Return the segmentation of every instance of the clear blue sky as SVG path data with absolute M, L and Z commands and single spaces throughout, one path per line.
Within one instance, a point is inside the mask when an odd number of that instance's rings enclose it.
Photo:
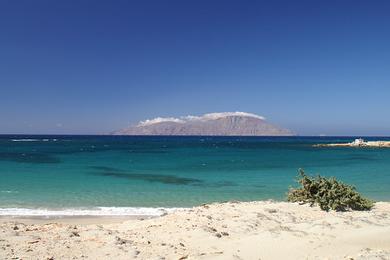
M 271 122 L 289 128 L 302 135 L 390 135 L 390 1 L 209 1 L 103 1 L 1 0 L 0 5 L 0 133 L 62 133 L 85 134 L 103 133 L 127 126 L 142 119 L 164 116 L 198 115 L 209 112 L 242 111 L 263 115 Z

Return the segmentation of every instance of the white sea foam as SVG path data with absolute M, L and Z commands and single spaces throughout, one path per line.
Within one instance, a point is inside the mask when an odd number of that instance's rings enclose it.
M 18 191 L 6 190 L 1 190 L 0 193 L 18 193 Z
M 32 142 L 41 141 L 39 139 L 12 139 L 13 142 Z
M 44 142 L 53 141 L 57 141 L 57 139 L 13 139 L 10 141 L 17 142 Z
M 25 216 L 42 217 L 65 216 L 159 216 L 175 211 L 180 210 L 184 210 L 184 208 L 157 208 L 135 207 L 98 207 L 94 208 L 87 208 L 89 209 L 80 208 L 51 209 L 39 208 L 34 209 L 26 208 L 0 208 L 0 216 Z

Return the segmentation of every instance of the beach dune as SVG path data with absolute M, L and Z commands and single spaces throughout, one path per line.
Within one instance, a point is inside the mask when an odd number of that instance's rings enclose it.
M 260 201 L 258 202 L 239 202 L 217 203 L 178 211 L 157 218 L 107 222 L 107 219 L 100 224 L 82 223 L 76 218 L 66 222 L 51 220 L 25 224 L 20 220 L 16 221 L 10 218 L 2 220 L 0 238 L 0 259 L 7 259 L 168 259 L 390 259 L 390 203 L 378 202 L 371 211 L 337 212 L 325 212 L 316 207 L 284 202 Z

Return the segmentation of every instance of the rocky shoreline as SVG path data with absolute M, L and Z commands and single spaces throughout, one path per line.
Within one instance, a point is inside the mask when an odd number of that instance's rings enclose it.
M 355 141 L 348 143 L 341 143 L 321 144 L 317 144 L 313 146 L 315 147 L 373 147 L 386 148 L 390 148 L 390 141 L 365 141 L 362 139 L 356 139 Z

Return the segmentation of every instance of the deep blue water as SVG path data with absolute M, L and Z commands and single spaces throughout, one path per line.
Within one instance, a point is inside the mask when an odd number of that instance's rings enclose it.
M 320 174 L 326 176 L 335 176 L 347 183 L 355 185 L 359 191 L 373 199 L 390 201 L 390 149 L 382 148 L 314 148 L 312 144 L 353 141 L 355 137 L 136 137 L 114 136 L 8 136 L 2 135 L 0 139 L 0 208 L 74 208 L 99 206 L 118 207 L 178 207 L 198 205 L 207 202 L 233 200 L 258 200 L 269 199 L 284 200 L 289 186 L 295 185 L 294 179 L 299 168 L 304 168 L 308 174 Z M 390 140 L 390 138 L 364 138 L 368 140 Z

